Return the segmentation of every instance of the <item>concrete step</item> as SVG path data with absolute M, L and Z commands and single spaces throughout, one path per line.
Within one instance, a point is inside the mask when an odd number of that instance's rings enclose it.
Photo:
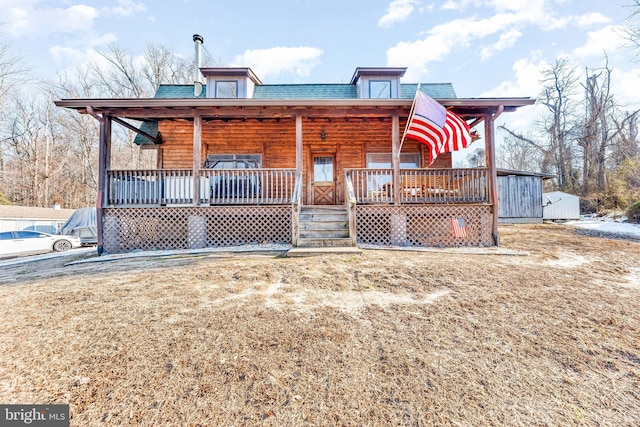
M 356 247 L 297 247 L 289 250 L 286 254 L 287 257 L 298 257 L 313 256 L 331 254 L 341 255 L 348 254 L 357 255 L 363 253 L 360 249 Z
M 298 247 L 304 247 L 308 248 L 313 247 L 352 247 L 352 242 L 351 238 L 312 238 L 314 237 L 307 238 L 303 238 L 301 236 L 298 240 Z

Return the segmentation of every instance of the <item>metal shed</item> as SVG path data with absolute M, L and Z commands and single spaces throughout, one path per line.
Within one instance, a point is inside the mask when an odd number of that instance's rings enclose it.
M 574 195 L 558 191 L 543 194 L 544 205 L 543 210 L 543 220 L 569 220 L 580 219 L 580 204 L 579 197 Z
M 497 169 L 497 184 L 499 204 L 498 214 L 500 223 L 541 223 L 543 219 L 543 180 L 553 178 L 554 175 L 531 172 L 510 170 L 506 169 Z

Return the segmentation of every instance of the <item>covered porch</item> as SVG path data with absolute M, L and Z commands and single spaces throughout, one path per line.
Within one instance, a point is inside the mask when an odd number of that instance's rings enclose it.
M 330 204 L 345 207 L 351 244 L 418 246 L 497 245 L 497 204 L 494 135 L 494 120 L 500 113 L 533 103 L 528 99 L 438 100 L 475 125 L 483 123 L 487 167 L 474 169 L 445 167 L 425 168 L 421 157 L 419 167 L 404 168 L 400 159 L 407 148 L 400 145 L 401 129 L 409 114 L 412 100 L 310 100 L 288 101 L 191 99 L 95 100 L 61 100 L 55 104 L 93 115 L 100 123 L 99 186 L 97 205 L 99 250 L 112 253 L 143 249 L 181 249 L 272 242 L 297 246 L 300 235 L 300 212 L 304 205 Z M 112 169 L 110 165 L 112 127 L 114 123 L 142 132 L 126 120 L 166 122 L 168 127 L 177 123 L 190 131 L 190 167 L 165 167 L 160 161 L 157 169 L 137 170 Z M 203 124 L 220 129 L 229 121 L 236 122 L 238 128 L 248 121 L 254 125 L 252 132 L 260 132 L 265 122 L 277 122 L 281 140 L 263 144 L 261 165 L 280 165 L 289 167 L 207 168 L 207 156 L 215 145 L 205 146 L 213 131 L 203 129 Z M 382 132 L 371 135 L 360 151 L 346 152 L 352 145 L 344 126 L 365 128 L 372 120 Z M 317 182 L 314 178 L 314 155 L 333 158 L 331 182 Z M 151 142 L 144 148 L 157 150 L 165 155 L 173 149 L 167 133 L 145 134 Z M 366 153 L 390 151 L 391 167 L 372 167 L 365 161 Z M 341 139 L 332 146 L 325 144 L 326 134 L 340 134 Z M 326 199 L 317 197 L 317 190 L 325 191 Z M 420 153 L 418 145 L 414 145 L 413 152 Z

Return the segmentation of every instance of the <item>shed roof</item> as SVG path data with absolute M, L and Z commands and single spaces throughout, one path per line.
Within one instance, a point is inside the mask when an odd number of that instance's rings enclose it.
M 0 205 L 0 219 L 45 219 L 66 220 L 72 215 L 75 210 L 73 209 L 57 209 L 42 207 L 31 207 L 7 205 Z

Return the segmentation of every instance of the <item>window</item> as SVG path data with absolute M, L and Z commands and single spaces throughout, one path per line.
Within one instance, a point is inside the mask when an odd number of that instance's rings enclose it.
M 213 169 L 252 169 L 261 168 L 261 154 L 209 154 L 203 166 L 204 168 Z
M 368 168 L 392 168 L 392 153 L 367 153 L 366 159 Z M 420 162 L 420 153 L 400 153 L 400 168 L 404 169 L 415 168 L 419 168 Z
M 12 232 L 4 232 L 0 233 L 0 240 L 11 240 L 14 238 Z
M 215 81 L 215 98 L 238 98 L 238 82 L 234 80 L 232 81 Z
M 23 239 L 30 239 L 39 238 L 44 235 L 38 232 L 30 231 L 17 231 L 18 238 Z
M 369 98 L 374 99 L 391 99 L 391 80 L 370 80 L 369 83 Z
M 367 153 L 366 158 L 367 168 L 392 169 L 392 153 Z M 375 174 L 369 177 L 368 184 L 368 189 L 378 191 L 387 188 L 387 184 L 391 183 L 393 179 L 391 174 Z M 400 153 L 400 169 L 408 169 L 419 168 L 420 162 L 420 153 Z
M 333 164 L 333 156 L 314 156 L 314 176 L 313 180 L 316 182 L 332 182 L 334 177 Z

